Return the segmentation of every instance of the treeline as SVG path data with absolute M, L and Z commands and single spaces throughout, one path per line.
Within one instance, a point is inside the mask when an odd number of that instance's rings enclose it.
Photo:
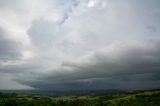
M 100 96 L 96 95 L 95 99 L 85 98 L 81 99 L 79 98 L 67 99 L 63 100 L 63 98 L 56 99 L 51 97 L 44 97 L 26 96 L 20 96 L 14 93 L 12 94 L 6 94 L 0 93 L 0 106 L 160 106 L 160 92 L 158 91 L 154 91 L 152 92 L 148 92 L 128 94 L 116 94 L 107 96 L 107 94 L 102 96 Z

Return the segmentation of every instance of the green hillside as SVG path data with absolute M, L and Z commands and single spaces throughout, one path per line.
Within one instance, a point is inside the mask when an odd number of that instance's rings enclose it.
M 106 100 L 108 101 L 102 102 L 106 105 L 107 103 L 107 106 L 160 106 L 160 91 L 153 91 L 151 92 L 151 91 L 149 92 L 139 93 L 127 95 L 123 97 L 116 98 L 111 100 Z
M 158 90 L 153 90 L 151 91 L 147 91 L 129 92 L 110 92 L 93 95 L 89 95 L 73 96 L 45 96 L 27 95 L 19 95 L 12 93 L 13 94 L 7 93 L 9 94 L 0 93 L 0 106 L 160 106 L 160 91 Z

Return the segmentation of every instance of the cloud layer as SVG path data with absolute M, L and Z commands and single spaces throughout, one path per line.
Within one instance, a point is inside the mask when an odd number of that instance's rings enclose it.
M 0 0 L 0 69 L 0 73 L 1 79 L 0 84 L 3 85 L 0 89 L 43 89 L 66 90 L 89 89 L 139 89 L 160 88 L 160 51 L 159 47 L 160 43 L 160 19 L 160 2 L 157 0 L 129 0 L 131 1 L 125 0 L 68 0 L 70 1 L 62 0 L 45 0 L 47 1 L 39 0 L 22 0 L 24 1 L 14 0 L 12 4 L 7 0 Z M 8 84 L 4 82 L 5 78 L 8 80 Z

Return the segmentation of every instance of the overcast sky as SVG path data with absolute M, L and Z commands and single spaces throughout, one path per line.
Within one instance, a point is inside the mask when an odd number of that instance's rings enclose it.
M 160 0 L 0 0 L 0 89 L 46 89 L 59 90 L 100 89 L 145 89 L 160 88 Z

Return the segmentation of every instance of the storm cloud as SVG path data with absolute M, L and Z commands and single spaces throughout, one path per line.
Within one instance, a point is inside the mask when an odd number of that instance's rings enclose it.
M 0 81 L 1 89 L 6 89 L 10 88 L 17 89 L 45 89 L 60 90 L 101 89 L 151 89 L 160 87 L 160 42 L 160 2 L 157 0 L 129 0 L 80 0 L 60 0 L 62 1 L 54 0 L 45 0 L 47 1 L 39 0 L 22 0 L 24 1 L 14 0 L 13 5 L 9 2 L 2 0 L 0 0 L 1 5 L 0 10 L 0 69 L 0 75 L 2 80 Z M 3 81 L 6 79 L 8 80 L 8 85 Z M 14 86 L 15 82 L 18 86 Z
M 100 50 L 82 58 L 71 61 L 67 61 L 62 63 L 60 67 L 60 68 L 52 70 L 46 74 L 41 76 L 37 82 L 38 83 L 34 83 L 37 81 L 30 82 L 31 86 L 39 87 L 43 89 L 75 89 L 114 89 L 112 88 L 117 89 L 117 88 L 122 89 L 139 89 L 158 88 L 160 79 L 159 75 L 160 63 L 160 50 L 158 50 L 158 46 L 157 46 L 160 42 L 149 42 L 145 44 L 141 45 L 142 44 L 133 44 L 129 42 L 127 43 L 116 42 L 116 43 L 111 46 L 111 47 Z

